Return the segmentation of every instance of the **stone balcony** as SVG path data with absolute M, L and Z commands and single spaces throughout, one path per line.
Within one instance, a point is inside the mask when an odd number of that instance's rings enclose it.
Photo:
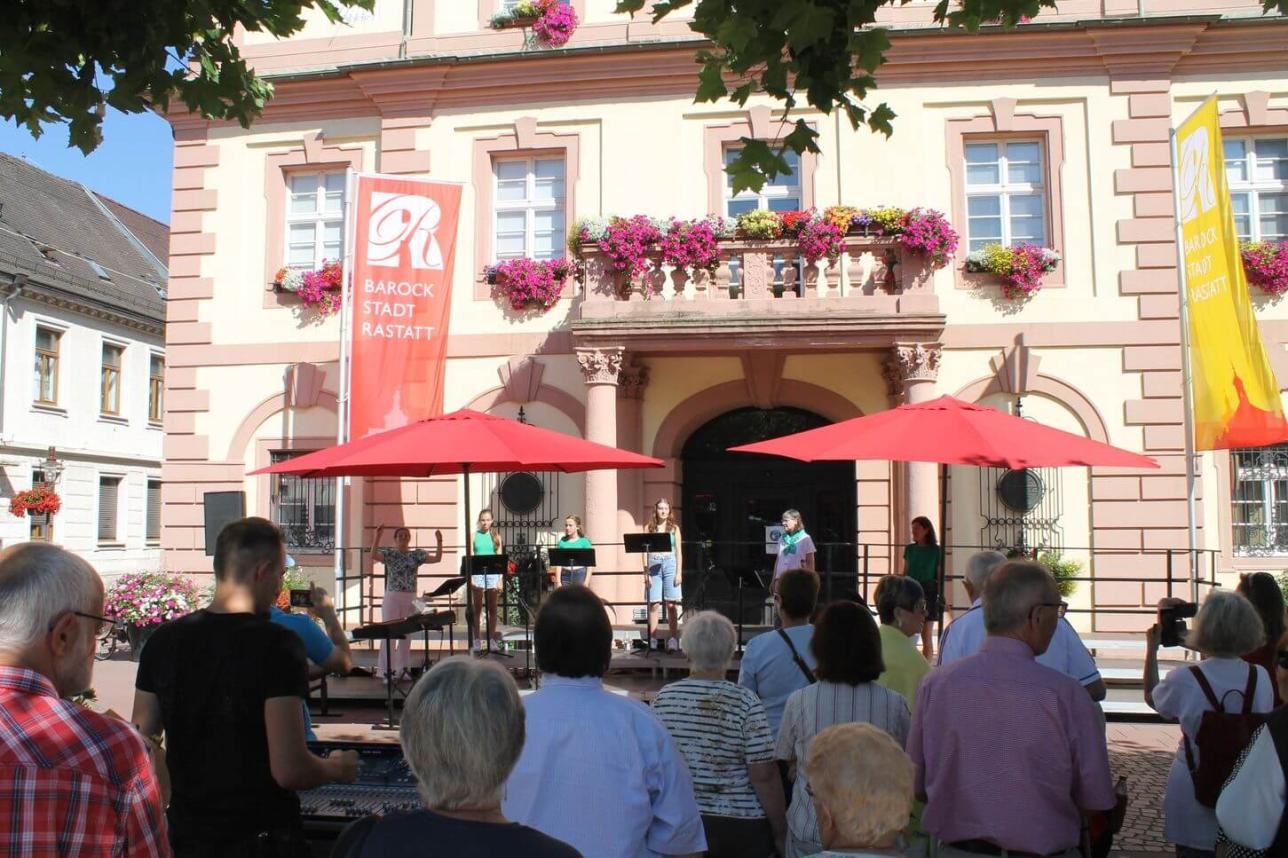
M 886 345 L 898 340 L 936 340 L 945 325 L 933 287 L 933 272 L 923 257 L 907 252 L 894 239 L 854 235 L 846 237 L 845 251 L 835 262 L 803 263 L 794 240 L 722 241 L 719 265 L 713 272 L 688 273 L 663 264 L 658 252 L 649 271 L 629 280 L 614 270 L 596 244 L 584 247 L 586 278 L 579 312 L 570 325 L 579 343 L 588 346 L 628 345 L 653 351 L 708 351 L 752 347 L 827 349 Z

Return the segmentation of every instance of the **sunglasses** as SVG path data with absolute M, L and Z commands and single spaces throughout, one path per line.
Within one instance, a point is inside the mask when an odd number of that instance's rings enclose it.
M 68 611 L 71 615 L 96 621 L 95 637 L 100 638 L 104 638 L 111 634 L 117 624 L 117 620 L 101 616 L 78 611 Z M 57 621 L 51 622 L 49 628 L 52 630 Z

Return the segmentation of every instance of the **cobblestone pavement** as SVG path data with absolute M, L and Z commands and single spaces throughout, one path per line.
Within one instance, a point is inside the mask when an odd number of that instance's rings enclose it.
M 1126 775 L 1129 804 L 1123 827 L 1114 844 L 1114 854 L 1118 856 L 1173 853 L 1173 846 L 1163 838 L 1163 801 L 1169 771 L 1179 737 L 1178 729 L 1171 725 L 1110 724 L 1108 730 L 1111 769 L 1115 778 Z

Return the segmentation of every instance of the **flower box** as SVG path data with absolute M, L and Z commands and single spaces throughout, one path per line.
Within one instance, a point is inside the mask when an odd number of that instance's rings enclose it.
M 58 512 L 61 507 L 61 500 L 58 494 L 48 487 L 42 485 L 38 485 L 28 490 L 19 492 L 11 499 L 9 508 L 12 515 L 19 518 L 43 514 L 53 514 Z

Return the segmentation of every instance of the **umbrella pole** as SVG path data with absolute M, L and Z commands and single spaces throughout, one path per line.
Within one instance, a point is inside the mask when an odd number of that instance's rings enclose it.
M 470 500 L 469 465 L 465 464 L 462 471 L 464 483 L 464 511 L 465 521 L 464 532 L 465 558 L 464 569 L 467 587 L 467 602 L 465 610 L 468 637 L 467 648 L 472 647 L 475 639 L 475 626 L 477 619 L 474 614 L 473 604 L 474 600 L 471 563 L 472 551 L 471 506 Z
M 944 627 L 944 607 L 946 603 L 946 563 L 947 547 L 946 536 L 949 531 L 947 516 L 947 479 L 948 467 L 947 463 L 940 463 L 940 482 L 939 490 L 940 551 L 938 580 L 939 600 L 938 638 L 942 638 Z

